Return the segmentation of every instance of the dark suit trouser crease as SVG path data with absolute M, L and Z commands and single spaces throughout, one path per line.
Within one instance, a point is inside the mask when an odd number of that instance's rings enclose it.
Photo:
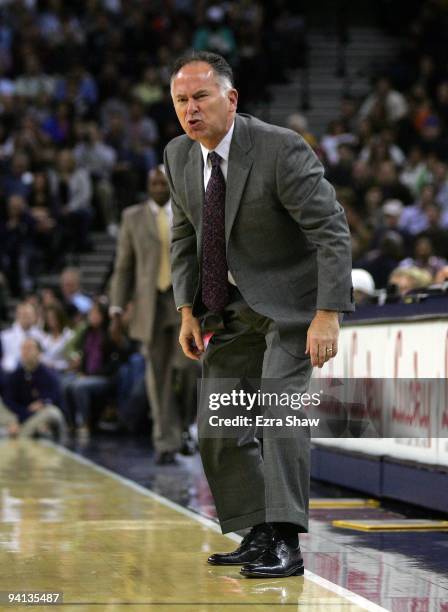
M 309 486 L 310 476 L 310 438 L 309 429 L 299 427 L 295 436 L 279 438 L 264 431 L 264 437 L 261 445 L 254 429 L 249 427 L 240 438 L 199 438 L 199 446 L 203 465 L 214 500 L 223 533 L 246 528 L 264 522 L 287 522 L 296 524 L 299 531 L 306 532 L 308 527 Z M 208 346 L 203 359 L 203 379 L 229 378 L 272 379 L 281 380 L 282 391 L 306 392 L 311 375 L 312 369 L 309 358 L 299 358 L 289 353 L 281 346 L 277 329 L 273 321 L 253 311 L 244 301 L 238 291 L 234 289 L 232 302 L 226 307 L 223 317 L 224 328 L 217 331 Z M 199 411 L 207 410 L 206 406 L 199 404 Z

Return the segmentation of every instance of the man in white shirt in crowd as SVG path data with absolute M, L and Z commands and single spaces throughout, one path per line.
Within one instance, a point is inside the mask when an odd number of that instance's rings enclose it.
M 8 328 L 2 331 L 0 335 L 1 345 L 1 366 L 3 371 L 8 373 L 14 371 L 19 364 L 21 355 L 21 347 L 25 339 L 30 337 L 42 342 L 44 338 L 44 333 L 37 325 L 37 314 L 35 308 L 32 304 L 23 302 L 18 304 L 14 323 Z

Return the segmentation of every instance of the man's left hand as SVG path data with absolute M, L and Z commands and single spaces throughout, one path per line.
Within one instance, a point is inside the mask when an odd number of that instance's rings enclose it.
M 337 353 L 338 347 L 339 325 L 338 312 L 332 311 L 318 310 L 308 329 L 307 336 L 306 350 L 305 353 L 310 355 L 312 366 L 323 367 L 324 363 L 335 357 Z

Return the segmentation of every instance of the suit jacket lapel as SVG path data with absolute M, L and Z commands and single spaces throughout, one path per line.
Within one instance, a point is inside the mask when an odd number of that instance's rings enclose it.
M 249 130 L 243 117 L 236 115 L 235 120 L 235 126 L 229 154 L 226 189 L 225 216 L 226 245 L 228 244 L 231 232 L 241 201 L 242 196 L 251 167 L 253 163 L 253 158 L 249 152 L 252 146 Z
M 192 216 L 192 222 L 195 227 L 198 238 L 198 244 L 202 244 L 202 220 L 204 200 L 204 185 L 203 162 L 201 149 L 199 143 L 195 142 L 191 147 L 189 156 L 189 160 L 185 166 L 184 172 L 185 190 L 188 203 L 188 208 Z
M 232 227 L 237 214 L 245 186 L 253 161 L 250 151 L 252 147 L 252 143 L 246 121 L 243 117 L 236 115 L 235 120 L 235 126 L 229 153 L 226 189 L 225 212 L 226 243 L 228 243 Z M 185 165 L 184 174 L 185 189 L 188 203 L 188 208 L 192 216 L 192 221 L 198 237 L 198 245 L 202 244 L 202 215 L 204 200 L 203 160 L 200 145 L 196 142 L 191 147 L 187 164 Z

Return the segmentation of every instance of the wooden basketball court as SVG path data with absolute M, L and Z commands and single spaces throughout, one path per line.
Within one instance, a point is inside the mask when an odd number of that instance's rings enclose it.
M 156 494 L 65 449 L 45 442 L 17 441 L 0 442 L 0 478 L 1 492 L 0 515 L 0 592 L 63 592 L 63 605 L 46 606 L 45 609 L 78 610 L 166 610 L 184 612 L 202 612 L 213 610 L 272 612 L 273 606 L 285 606 L 289 609 L 341 612 L 383 609 L 378 606 L 309 572 L 302 578 L 250 580 L 239 575 L 239 568 L 212 567 L 205 562 L 211 551 L 231 550 L 239 536 L 223 536 L 215 523 L 179 506 Z M 1 609 L 26 608 L 22 606 L 7 606 L 3 601 Z

